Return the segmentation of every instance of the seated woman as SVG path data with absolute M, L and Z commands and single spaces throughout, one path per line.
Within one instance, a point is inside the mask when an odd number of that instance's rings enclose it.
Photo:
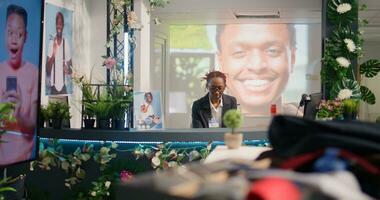
M 223 94 L 226 87 L 226 75 L 219 71 L 211 71 L 203 78 L 207 81 L 206 88 L 209 92 L 203 97 L 197 100 L 193 103 L 192 110 L 192 128 L 212 128 L 225 127 L 222 120 L 224 113 L 231 109 L 237 109 L 237 103 L 236 98 L 228 95 Z

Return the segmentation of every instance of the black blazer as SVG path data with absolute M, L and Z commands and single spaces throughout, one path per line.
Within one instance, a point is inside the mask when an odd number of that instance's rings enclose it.
M 194 102 L 192 108 L 192 128 L 209 128 L 208 120 L 212 117 L 209 99 L 209 94 L 208 92 L 205 96 L 195 101 Z M 222 119 L 226 111 L 232 109 L 237 109 L 237 103 L 236 98 L 228 95 L 223 94 L 222 97 L 223 101 L 222 114 Z M 221 127 L 225 127 L 224 123 L 222 121 Z

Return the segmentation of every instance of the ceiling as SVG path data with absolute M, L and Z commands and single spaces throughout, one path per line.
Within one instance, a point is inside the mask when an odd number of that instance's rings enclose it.
M 209 24 L 232 23 L 321 23 L 321 14 L 322 0 L 236 0 L 170 0 L 170 3 L 163 8 L 157 8 L 153 13 L 154 17 L 159 17 L 162 22 L 169 24 Z M 380 0 L 359 0 L 359 4 L 367 4 L 368 10 L 359 12 L 359 17 L 369 20 L 369 25 L 363 29 L 365 33 L 364 35 L 366 40 L 373 40 L 380 41 Z M 280 13 L 280 18 L 251 18 L 237 19 L 235 14 L 240 13 L 247 13 L 247 12 L 255 14 L 273 14 Z

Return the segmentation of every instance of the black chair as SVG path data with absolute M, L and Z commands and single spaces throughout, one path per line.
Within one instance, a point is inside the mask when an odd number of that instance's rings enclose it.
M 313 121 L 316 117 L 317 111 L 317 109 L 321 101 L 322 95 L 321 93 L 313 93 L 307 96 L 310 98 L 305 99 L 304 108 L 304 113 L 303 117 L 307 119 L 313 119 Z

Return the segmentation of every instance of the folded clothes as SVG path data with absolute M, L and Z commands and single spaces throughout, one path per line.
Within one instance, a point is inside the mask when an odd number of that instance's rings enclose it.
M 276 154 L 283 157 L 290 157 L 301 154 L 329 147 L 338 147 L 360 155 L 379 154 L 380 152 L 380 125 L 378 124 L 355 121 L 318 121 L 310 120 L 289 116 L 276 116 L 273 119 L 268 131 L 269 140 Z

